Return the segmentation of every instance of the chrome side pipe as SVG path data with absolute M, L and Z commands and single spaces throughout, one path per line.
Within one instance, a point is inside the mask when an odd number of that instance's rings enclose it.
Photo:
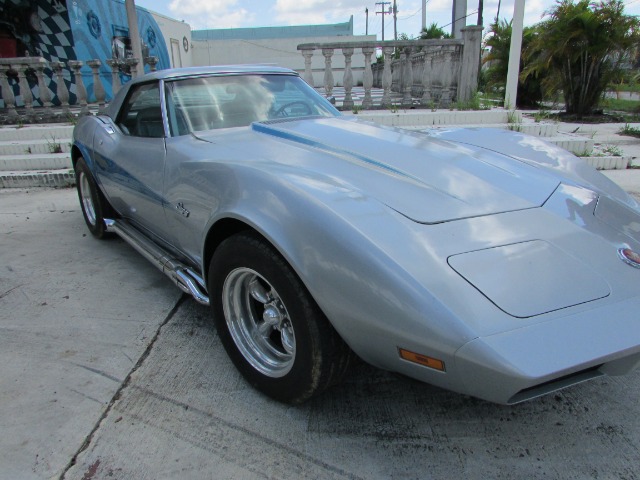
M 191 268 L 174 258 L 166 251 L 139 232 L 127 223 L 123 221 L 111 219 L 104 219 L 107 231 L 114 232 L 154 265 L 162 272 L 171 279 L 174 284 L 183 291 L 193 296 L 198 303 L 205 305 L 209 305 L 210 303 L 203 278 Z

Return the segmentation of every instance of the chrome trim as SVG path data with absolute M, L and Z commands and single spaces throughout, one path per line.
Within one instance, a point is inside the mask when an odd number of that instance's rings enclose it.
M 210 301 L 206 289 L 205 283 L 202 277 L 191 268 L 174 258 L 165 250 L 155 243 L 150 240 L 124 220 L 104 219 L 107 231 L 114 232 L 154 265 L 168 277 L 179 288 L 186 293 L 192 295 L 197 302 L 204 305 L 209 305 Z
M 631 250 L 632 252 L 634 251 L 628 248 L 619 248 L 617 251 L 619 257 L 622 261 L 631 266 L 635 268 L 640 268 L 640 263 L 634 261 L 627 257 L 624 252 L 627 250 Z
M 552 392 L 560 390 L 604 375 L 600 369 L 603 365 L 596 365 L 596 366 L 564 376 L 521 390 L 510 398 L 507 402 L 508 405 L 511 405 L 542 396 Z
M 88 176 L 84 171 L 80 170 L 79 178 L 78 182 L 78 186 L 80 193 L 80 197 L 83 209 L 85 213 L 87 220 L 91 225 L 95 227 L 97 219 L 95 208 L 91 191 L 91 187 Z
M 284 377 L 293 367 L 296 354 L 296 344 L 295 333 L 289 315 L 282 299 L 268 280 L 254 270 L 242 267 L 230 272 L 224 282 L 222 296 L 223 310 L 229 332 L 234 342 L 243 356 L 251 366 L 261 373 L 272 378 Z

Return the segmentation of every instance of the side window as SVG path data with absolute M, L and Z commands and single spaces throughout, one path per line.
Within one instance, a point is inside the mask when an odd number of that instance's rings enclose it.
M 153 83 L 148 83 L 133 87 L 118 117 L 117 123 L 124 133 L 131 136 L 160 138 L 165 136 L 160 103 L 160 96 L 158 82 Z

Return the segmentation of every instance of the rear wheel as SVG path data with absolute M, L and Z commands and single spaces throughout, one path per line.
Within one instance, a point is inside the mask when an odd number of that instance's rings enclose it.
M 217 250 L 211 262 L 209 274 L 213 313 L 219 335 L 228 354 L 240 372 L 252 385 L 273 398 L 290 403 L 300 403 L 319 393 L 342 378 L 347 369 L 352 353 L 332 327 L 295 273 L 281 256 L 267 243 L 255 234 L 240 233 L 224 241 Z
M 97 238 L 104 238 L 110 236 L 110 233 L 106 231 L 106 226 L 104 222 L 104 218 L 113 218 L 114 212 L 112 208 L 102 193 L 97 186 L 95 181 L 83 158 L 81 156 L 77 161 L 75 169 L 76 183 L 78 195 L 83 215 L 88 228 L 93 235 Z

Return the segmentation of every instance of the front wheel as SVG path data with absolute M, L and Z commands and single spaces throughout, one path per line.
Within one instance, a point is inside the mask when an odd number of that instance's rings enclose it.
M 77 161 L 75 168 L 76 183 L 78 195 L 84 219 L 90 232 L 97 238 L 107 238 L 110 234 L 106 230 L 106 226 L 104 222 L 104 218 L 113 217 L 114 212 L 107 200 L 99 189 L 84 159 L 81 156 Z
M 352 353 L 333 328 L 290 266 L 269 244 L 256 235 L 248 233 L 240 233 L 224 241 L 217 250 L 210 264 L 209 278 L 213 312 L 217 330 L 225 349 L 235 365 L 249 383 L 272 398 L 289 403 L 301 403 L 340 380 L 347 369 Z

